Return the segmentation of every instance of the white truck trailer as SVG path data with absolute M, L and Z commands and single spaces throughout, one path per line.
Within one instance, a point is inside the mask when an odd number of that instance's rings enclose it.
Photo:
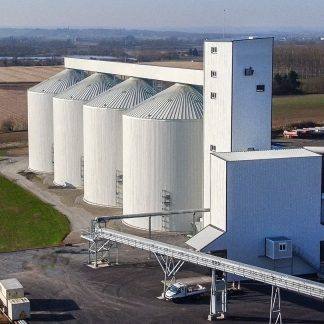
M 16 279 L 8 279 L 0 281 L 0 300 L 3 307 L 1 307 L 2 311 L 8 316 L 11 321 L 15 321 L 24 320 L 30 317 L 30 303 L 28 299 L 24 295 L 24 289 L 20 282 Z

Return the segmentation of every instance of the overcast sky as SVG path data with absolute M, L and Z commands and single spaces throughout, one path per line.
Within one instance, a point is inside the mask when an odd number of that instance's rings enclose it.
M 324 0 L 0 0 L 0 27 L 91 27 L 157 29 L 187 29 L 198 27 L 208 30 L 215 28 L 221 30 L 223 25 L 223 10 L 227 11 L 225 24 L 227 29 L 236 28 L 249 28 L 278 30 L 284 28 L 304 29 L 315 30 L 324 29 Z

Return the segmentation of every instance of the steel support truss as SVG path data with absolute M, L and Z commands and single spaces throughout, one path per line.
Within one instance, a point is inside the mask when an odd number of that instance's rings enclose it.
M 88 258 L 88 263 L 91 267 L 96 268 L 100 266 L 106 266 L 110 264 L 111 262 L 111 251 L 114 250 L 115 252 L 115 264 L 118 265 L 119 259 L 119 244 L 116 242 L 98 237 L 94 237 L 91 241 L 89 239 Z
M 216 270 L 217 269 L 212 269 L 212 280 L 211 287 L 210 308 L 210 312 L 208 318 L 209 321 L 212 321 L 225 319 L 225 317 L 227 310 L 227 283 L 226 276 L 224 276 L 221 280 L 217 279 Z
M 281 304 L 281 299 L 280 288 L 275 286 L 272 286 L 271 300 L 270 305 L 270 309 L 269 324 L 282 324 Z
M 174 281 L 175 281 L 175 277 L 177 272 L 180 270 L 184 263 L 185 262 L 181 260 L 177 260 L 172 257 L 167 256 L 154 252 L 154 254 L 164 274 L 164 284 L 162 296 L 165 299 L 166 285 L 167 280 Z
M 324 301 L 324 286 L 323 284 L 262 268 L 222 258 L 164 243 L 107 228 L 102 228 L 100 224 L 112 219 L 112 217 L 102 217 L 91 222 L 91 231 L 80 236 L 89 242 L 89 263 L 93 263 L 96 268 L 99 262 L 105 261 L 108 262 L 110 257 L 109 251 L 115 246 L 117 249 L 117 263 L 118 261 L 118 244 L 123 244 L 147 251 L 154 254 L 158 261 L 164 273 L 165 278 L 164 283 L 164 289 L 162 297 L 165 297 L 166 285 L 166 280 L 175 276 L 185 262 L 187 262 L 212 269 L 213 282 L 211 292 L 210 319 L 219 319 L 224 318 L 227 308 L 226 280 L 216 280 L 216 270 L 261 282 L 272 286 L 271 302 L 270 309 L 270 318 L 269 323 L 282 324 L 280 287 L 281 288 Z M 149 217 L 149 223 L 151 217 L 158 216 L 154 214 L 140 214 L 138 215 L 129 215 L 124 218 L 143 217 Z M 185 211 L 177 211 L 167 213 L 171 214 L 181 214 Z M 116 219 L 122 219 L 124 216 L 117 216 Z M 196 210 L 186 211 L 186 213 L 198 211 Z

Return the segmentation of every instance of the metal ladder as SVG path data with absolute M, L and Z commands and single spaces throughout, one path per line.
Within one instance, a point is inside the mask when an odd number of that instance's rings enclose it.
M 116 205 L 120 207 L 122 207 L 123 203 L 123 175 L 121 171 L 120 170 L 116 170 Z
M 165 211 L 170 211 L 172 201 L 171 198 L 171 193 L 166 190 L 162 190 L 162 210 Z M 167 216 L 163 215 L 162 218 L 162 227 L 164 231 L 170 231 L 171 227 L 170 222 L 170 216 Z

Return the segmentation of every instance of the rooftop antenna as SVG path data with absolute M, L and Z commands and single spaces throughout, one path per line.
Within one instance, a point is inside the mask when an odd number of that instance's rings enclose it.
M 223 12 L 223 40 L 225 37 L 225 31 L 226 17 L 226 9 L 224 9 Z

